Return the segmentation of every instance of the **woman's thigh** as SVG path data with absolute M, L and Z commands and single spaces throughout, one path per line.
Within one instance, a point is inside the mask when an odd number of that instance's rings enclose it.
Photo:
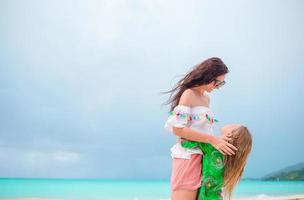
M 173 191 L 171 196 L 171 200 L 195 200 L 195 198 L 196 200 L 197 190 L 191 191 L 193 190 L 175 190 L 177 191 Z
M 201 172 L 202 168 L 201 167 L 201 163 L 202 155 L 198 154 L 192 154 L 190 159 L 173 158 L 172 172 L 171 177 L 171 196 L 172 200 L 177 200 L 181 199 L 186 200 L 190 200 L 195 199 L 198 188 L 201 186 Z

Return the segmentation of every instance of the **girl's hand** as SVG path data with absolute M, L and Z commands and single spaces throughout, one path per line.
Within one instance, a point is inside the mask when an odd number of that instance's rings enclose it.
M 218 137 L 214 137 L 210 144 L 220 152 L 224 155 L 228 154 L 229 155 L 233 155 L 236 153 L 232 150 L 235 150 L 236 152 L 237 148 L 236 147 L 226 141 L 225 139 L 230 139 L 226 136 L 222 136 Z

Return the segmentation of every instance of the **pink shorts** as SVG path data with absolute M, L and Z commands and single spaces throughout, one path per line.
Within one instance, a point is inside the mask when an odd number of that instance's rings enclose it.
M 172 164 L 172 172 L 170 181 L 171 191 L 182 190 L 197 190 L 201 185 L 202 178 L 201 171 L 202 171 L 201 167 L 202 167 L 201 163 L 202 155 L 200 154 L 192 154 L 190 159 L 176 158 L 172 158 L 173 163 Z

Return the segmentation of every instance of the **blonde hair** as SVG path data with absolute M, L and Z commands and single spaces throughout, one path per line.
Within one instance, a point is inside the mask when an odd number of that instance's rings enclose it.
M 234 145 L 237 149 L 237 150 L 234 155 L 229 156 L 225 156 L 224 161 L 225 165 L 224 178 L 224 184 L 223 188 L 225 197 L 228 197 L 229 200 L 231 199 L 233 189 L 240 180 L 241 179 L 248 156 L 251 151 L 252 145 L 252 137 L 247 127 L 246 126 L 242 126 L 232 131 L 232 139 L 228 142 Z

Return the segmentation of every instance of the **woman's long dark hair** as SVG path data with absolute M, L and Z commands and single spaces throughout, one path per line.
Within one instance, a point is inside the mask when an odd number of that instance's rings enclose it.
M 206 84 L 208 84 L 214 81 L 217 77 L 228 73 L 229 71 L 227 67 L 220 58 L 216 57 L 212 57 L 205 60 L 201 63 L 195 66 L 175 85 L 173 89 L 166 92 L 163 92 L 163 94 L 167 94 L 170 93 L 170 95 L 169 100 L 164 104 L 166 105 L 171 103 L 171 106 L 170 111 L 172 111 L 178 104 L 181 96 L 186 89 Z

